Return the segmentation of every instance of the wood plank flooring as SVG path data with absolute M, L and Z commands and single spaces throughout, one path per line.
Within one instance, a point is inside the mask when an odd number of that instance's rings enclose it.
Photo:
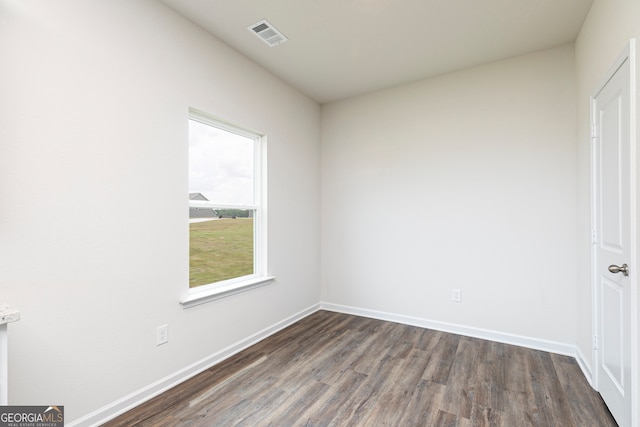
M 476 426 L 603 427 L 617 426 L 597 392 L 591 389 L 573 358 L 477 339 L 399 324 L 325 311 L 319 311 L 110 422 L 106 426 L 380 426 L 418 426 L 458 427 Z

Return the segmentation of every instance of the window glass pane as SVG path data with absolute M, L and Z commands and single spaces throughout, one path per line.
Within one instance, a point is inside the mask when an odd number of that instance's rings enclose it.
M 254 186 L 254 164 L 256 140 L 200 121 L 196 118 L 189 120 L 189 190 L 190 264 L 189 287 L 191 288 L 255 274 L 255 247 L 256 243 L 254 220 L 256 213 Z M 247 204 L 253 207 L 247 210 Z
M 210 201 L 223 204 L 250 205 L 254 203 L 254 140 L 246 137 L 193 120 L 189 120 L 189 192 L 200 194 Z
M 253 274 L 254 270 L 254 212 L 245 210 L 216 210 L 221 218 L 211 219 L 190 219 L 190 271 L 189 288 Z

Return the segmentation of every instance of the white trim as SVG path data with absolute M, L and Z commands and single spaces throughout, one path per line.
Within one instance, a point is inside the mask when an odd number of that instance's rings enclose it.
M 189 207 L 202 208 L 223 209 L 228 209 L 251 210 L 257 210 L 258 206 L 256 204 L 250 205 L 252 204 L 234 204 L 214 203 L 209 201 L 197 200 L 189 200 Z
M 275 276 L 254 277 L 244 280 L 238 281 L 234 278 L 228 285 L 223 282 L 219 282 L 210 288 L 204 287 L 204 289 L 193 288 L 180 302 L 184 309 L 189 308 L 212 301 L 234 295 L 254 289 L 268 284 L 275 280 Z
M 632 405 L 631 412 L 632 425 L 640 425 L 640 405 L 638 397 L 640 393 L 640 344 L 638 339 L 639 329 L 638 300 L 639 296 L 638 289 L 638 267 L 640 267 L 640 261 L 638 257 L 638 231 L 637 226 L 638 214 L 637 210 L 638 196 L 638 188 L 637 181 L 638 177 L 637 124 L 637 109 L 636 54 L 635 39 L 631 39 L 628 48 L 630 67 L 630 151 L 631 163 L 630 167 L 631 219 L 631 233 L 632 237 L 631 256 L 637 266 L 634 270 L 632 283 L 636 284 L 631 289 L 631 334 L 632 338 L 631 345 L 631 368 L 632 382 L 631 386 L 632 398 Z
M 631 347 L 631 356 L 632 364 L 631 368 L 632 378 L 631 391 L 633 396 L 632 401 L 631 415 L 632 425 L 640 425 L 640 405 L 638 397 L 640 396 L 640 345 L 638 337 L 640 330 L 638 308 L 639 310 L 638 271 L 640 264 L 638 246 L 638 230 L 637 226 L 638 214 L 637 208 L 638 200 L 638 154 L 637 145 L 638 141 L 637 126 L 637 89 L 636 46 L 635 39 L 631 39 L 629 43 L 630 77 L 630 138 L 631 142 L 630 146 L 631 166 L 630 176 L 631 184 L 631 233 L 632 237 L 631 255 L 636 264 L 634 275 L 635 276 L 634 285 L 631 289 L 631 334 L 632 338 Z
M 215 365 L 287 327 L 319 310 L 321 304 L 315 304 L 244 339 L 180 370 L 160 380 L 134 392 L 99 409 L 67 424 L 70 427 L 89 427 L 98 426 L 126 412 Z
M 638 188 L 637 181 L 638 177 L 637 122 L 637 115 L 636 48 L 635 39 L 630 39 L 627 49 L 630 71 L 630 189 L 631 225 L 630 223 L 631 244 L 630 251 L 635 267 L 630 274 L 632 278 L 631 283 L 633 284 L 630 291 L 631 303 L 630 312 L 631 330 L 631 376 L 632 380 L 631 389 L 632 396 L 631 419 L 631 425 L 640 425 L 640 405 L 638 397 L 640 393 L 640 344 L 638 338 L 640 332 L 639 327 L 638 300 L 639 296 L 638 287 L 640 260 L 638 256 L 638 230 L 637 226 L 638 216 L 637 206 L 638 202 Z
M 575 345 L 553 341 L 523 336 L 485 329 L 466 326 L 427 319 L 355 307 L 322 302 L 321 309 L 399 323 L 456 334 L 539 350 L 574 357 L 576 356 L 576 349 Z
M 250 139 L 254 139 L 266 136 L 263 133 L 249 129 L 244 126 L 241 126 L 226 120 L 222 118 L 192 107 L 189 107 L 189 118 L 204 124 L 216 127 L 217 128 L 228 131 L 237 135 L 243 136 Z
M 595 175 L 597 154 L 597 139 L 592 137 L 589 139 L 590 165 L 590 219 L 591 231 L 590 266 L 591 306 L 591 326 L 590 343 L 593 365 L 597 368 L 599 361 L 599 352 L 594 344 L 597 338 L 598 324 L 598 318 L 597 314 L 598 300 L 596 285 L 597 281 L 597 270 L 595 266 L 597 261 L 596 252 L 598 240 L 598 228 L 596 212 L 597 207 L 596 198 L 596 188 L 597 184 Z M 590 124 L 592 128 L 595 126 L 595 93 L 590 97 Z M 598 376 L 598 369 L 593 369 L 591 377 L 591 384 L 594 389 L 598 390 L 599 379 Z

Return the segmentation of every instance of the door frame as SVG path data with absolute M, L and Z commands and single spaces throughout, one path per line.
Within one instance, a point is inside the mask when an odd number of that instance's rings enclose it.
M 628 60 L 630 69 L 630 163 L 630 257 L 631 267 L 629 272 L 631 287 L 630 291 L 631 299 L 630 303 L 631 361 L 631 425 L 640 425 L 640 418 L 638 398 L 640 389 L 638 339 L 639 320 L 638 313 L 638 269 L 640 269 L 640 259 L 638 259 L 637 208 L 638 196 L 637 173 L 638 155 L 636 133 L 636 75 L 635 52 L 635 39 L 632 38 L 607 72 L 606 76 L 592 93 L 590 99 L 590 150 L 591 158 L 590 167 L 591 189 L 591 280 L 592 302 L 592 354 L 593 368 L 591 373 L 593 389 L 599 390 L 599 374 L 600 354 L 598 346 L 599 305 L 600 301 L 597 282 L 596 246 L 595 242 L 597 226 L 596 199 L 595 195 L 596 185 L 595 173 L 596 147 L 594 143 L 595 105 L 595 99 L 600 92 L 624 62 Z

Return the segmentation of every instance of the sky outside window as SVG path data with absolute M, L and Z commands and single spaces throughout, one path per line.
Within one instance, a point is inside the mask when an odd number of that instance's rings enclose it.
M 254 173 L 253 154 L 254 140 L 193 120 L 189 120 L 189 193 L 201 193 L 209 200 L 217 203 L 243 205 L 249 205 L 254 203 Z

